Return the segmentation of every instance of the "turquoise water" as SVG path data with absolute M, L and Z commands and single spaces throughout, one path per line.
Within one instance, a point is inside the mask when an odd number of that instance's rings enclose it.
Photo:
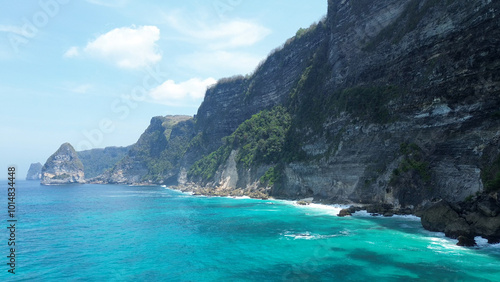
M 0 280 L 5 281 L 253 281 L 366 281 L 371 278 L 375 281 L 500 281 L 500 246 L 482 243 L 479 248 L 469 249 L 455 246 L 456 241 L 444 238 L 441 234 L 424 231 L 416 217 L 385 218 L 363 215 L 346 218 L 334 217 L 339 208 L 315 206 L 302 207 L 283 201 L 197 197 L 159 187 L 135 187 L 116 185 L 95 185 L 48 187 L 39 186 L 37 182 L 19 182 L 17 186 L 16 275 L 9 274 L 6 264 L 8 231 L 4 228 L 0 233 L 0 240 L 5 242 L 0 250 L 3 259 Z M 2 216 L 5 225 L 7 217 Z

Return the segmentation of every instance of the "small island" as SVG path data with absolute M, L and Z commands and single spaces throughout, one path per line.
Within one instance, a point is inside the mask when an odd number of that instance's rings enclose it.
M 63 143 L 60 147 L 54 154 L 50 156 L 45 164 L 42 168 L 41 177 L 41 185 L 52 185 L 75 184 L 81 184 L 85 183 L 83 165 L 72 145 L 68 143 Z

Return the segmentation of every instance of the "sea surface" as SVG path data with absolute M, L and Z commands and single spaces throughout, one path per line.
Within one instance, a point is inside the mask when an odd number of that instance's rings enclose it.
M 340 207 L 315 205 L 299 206 L 287 201 L 200 197 L 186 194 L 159 186 L 144 187 L 113 185 L 41 186 L 38 182 L 18 181 L 16 195 L 16 275 L 8 273 L 7 260 L 9 231 L 4 227 L 0 233 L 1 281 L 416 281 L 500 281 L 500 245 L 489 245 L 482 239 L 478 248 L 464 248 L 456 246 L 456 241 L 445 238 L 443 234 L 424 231 L 417 217 L 372 217 L 365 213 L 345 218 L 335 217 Z M 2 193 L 3 208 L 1 222 L 7 227 L 7 193 Z

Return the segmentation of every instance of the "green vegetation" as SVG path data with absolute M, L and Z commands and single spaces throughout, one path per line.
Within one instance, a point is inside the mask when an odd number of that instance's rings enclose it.
M 260 164 L 273 164 L 278 162 L 281 158 L 285 137 L 290 127 L 291 120 L 290 116 L 283 107 L 279 106 L 269 110 L 265 110 L 260 112 L 241 124 L 234 133 L 223 140 L 224 145 L 214 152 L 195 163 L 188 172 L 188 178 L 199 178 L 205 182 L 213 179 L 218 168 L 226 161 L 233 150 L 238 150 L 236 161 L 239 167 L 250 169 Z
M 185 119 L 176 120 L 167 119 L 162 125 L 165 130 L 163 133 L 159 132 L 154 133 L 149 137 L 153 140 L 160 140 L 159 144 L 152 142 L 148 145 L 140 148 L 142 154 L 146 162 L 148 173 L 144 176 L 143 180 L 151 180 L 156 183 L 160 183 L 171 175 L 172 170 L 178 167 L 180 160 L 185 153 L 190 143 L 191 133 L 194 121 Z M 176 131 L 176 135 L 172 133 Z M 155 146 L 160 145 L 159 148 Z
M 285 158 L 287 162 L 311 160 L 303 150 L 303 146 L 308 140 L 308 134 L 321 133 L 331 145 L 328 150 L 329 155 L 336 152 L 342 136 L 342 132 L 332 133 L 322 128 L 328 120 L 339 117 L 346 112 L 351 117 L 353 122 L 359 121 L 384 124 L 394 120 L 388 103 L 400 96 L 398 87 L 387 85 L 361 86 L 332 90 L 325 87 L 325 81 L 331 80 L 332 72 L 331 66 L 328 62 L 328 44 L 322 44 L 310 59 L 309 64 L 290 92 L 290 98 L 287 107 L 293 116 L 292 125 L 285 140 Z
M 314 31 L 318 25 L 318 23 L 313 23 L 307 28 L 299 28 L 296 33 L 295 35 L 295 39 L 299 39 L 305 35 L 309 33 Z
M 181 122 L 186 121 L 192 118 L 193 117 L 187 116 L 171 116 L 167 118 L 166 118 L 162 125 L 165 129 L 164 133 L 167 140 L 169 140 L 173 129 L 175 126 Z
M 375 86 L 373 87 L 356 87 L 342 90 L 331 97 L 328 102 L 331 111 L 332 110 L 339 109 L 338 110 L 347 112 L 358 118 L 369 120 L 375 123 L 387 123 L 391 121 L 389 109 L 387 105 L 389 101 L 397 96 L 398 91 L 396 87 L 392 86 Z
M 283 169 L 281 167 L 275 166 L 273 167 L 272 167 L 260 178 L 260 182 L 264 185 L 268 186 L 272 186 L 279 182 L 283 174 L 282 173 Z
M 188 172 L 188 178 L 192 179 L 193 178 L 198 178 L 205 182 L 212 180 L 217 170 L 221 164 L 226 161 L 229 156 L 231 151 L 231 147 L 227 146 L 222 146 L 217 150 L 209 155 L 204 157 L 193 165 Z
M 322 88 L 323 82 L 329 80 L 332 72 L 331 67 L 328 63 L 328 47 L 325 43 L 311 59 L 310 65 L 306 68 L 290 94 L 290 109 L 297 114 L 297 121 L 301 127 L 307 126 L 317 131 L 322 129 L 321 127 L 328 118 L 338 116 L 345 111 L 354 117 L 366 120 L 376 123 L 386 123 L 391 121 L 390 110 L 387 103 L 399 96 L 399 91 L 397 87 L 393 86 L 361 86 L 332 91 Z
M 500 191 L 500 156 L 492 162 L 490 165 L 481 171 L 481 176 L 484 187 L 486 192 L 491 192 Z
M 403 156 L 403 159 L 398 168 L 394 169 L 390 182 L 393 184 L 397 182 L 400 178 L 406 175 L 411 175 L 416 174 L 427 185 L 431 180 L 431 176 L 430 172 L 429 163 L 424 160 L 425 157 L 422 149 L 417 145 L 413 143 L 410 144 L 406 143 L 402 143 L 400 146 L 400 152 Z
M 130 147 L 108 147 L 104 149 L 94 149 L 85 151 L 77 152 L 77 154 L 83 165 L 85 176 L 87 179 L 95 177 L 103 173 L 107 170 L 112 168 L 115 164 L 125 157 L 129 148 Z

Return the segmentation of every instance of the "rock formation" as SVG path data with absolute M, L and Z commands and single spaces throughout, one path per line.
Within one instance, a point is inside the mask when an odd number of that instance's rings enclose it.
M 28 172 L 27 173 L 26 180 L 40 180 L 41 178 L 42 163 L 32 163 L 29 168 Z
M 70 143 L 63 143 L 60 147 L 53 155 L 48 158 L 42 169 L 41 185 L 77 184 L 85 183 L 83 165 L 79 159 L 76 152 Z
M 500 243 L 500 202 L 498 198 L 498 192 L 494 193 L 478 195 L 476 199 L 469 198 L 467 201 L 456 203 L 448 203 L 444 199 L 432 205 L 424 211 L 421 218 L 423 227 L 429 230 L 443 232 L 449 237 L 459 239 L 459 245 L 474 245 L 474 236 L 481 236 L 487 239 L 491 243 Z

